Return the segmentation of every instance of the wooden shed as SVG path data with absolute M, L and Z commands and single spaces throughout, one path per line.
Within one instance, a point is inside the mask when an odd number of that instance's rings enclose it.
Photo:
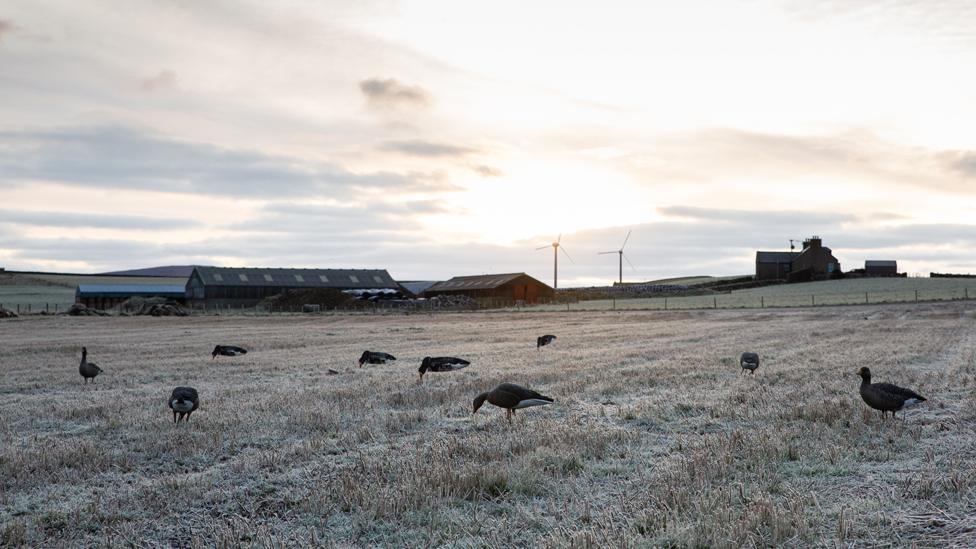
M 552 287 L 524 273 L 509 273 L 453 277 L 449 280 L 436 283 L 423 292 L 425 297 L 432 297 L 440 295 L 465 295 L 486 304 L 501 305 L 506 305 L 518 302 L 530 304 L 551 301 L 555 293 Z

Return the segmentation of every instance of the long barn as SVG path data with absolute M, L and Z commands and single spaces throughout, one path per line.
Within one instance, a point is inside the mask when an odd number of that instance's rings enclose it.
M 195 267 L 187 282 L 185 291 L 187 299 L 191 304 L 203 304 L 221 306 L 252 306 L 269 297 L 283 293 L 288 290 L 313 289 L 332 289 L 354 293 L 362 291 L 400 291 L 400 287 L 385 269 L 323 269 Z

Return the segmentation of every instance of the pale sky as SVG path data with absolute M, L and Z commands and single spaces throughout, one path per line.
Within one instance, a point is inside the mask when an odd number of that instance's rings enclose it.
M 9 269 L 95 272 L 169 264 L 359 268 L 386 268 L 398 279 L 443 279 L 454 275 L 523 271 L 552 283 L 552 250 L 535 251 L 559 235 L 574 261 L 560 260 L 560 285 L 606 284 L 617 277 L 616 256 L 596 253 L 617 249 L 631 228 L 625 280 L 752 273 L 756 249 L 787 249 L 789 240 L 820 234 L 847 271 L 869 259 L 897 259 L 903 272 L 976 271 L 976 4 L 966 1 L 531 2 L 381 1 L 10 1 L 0 4 L 0 265 Z

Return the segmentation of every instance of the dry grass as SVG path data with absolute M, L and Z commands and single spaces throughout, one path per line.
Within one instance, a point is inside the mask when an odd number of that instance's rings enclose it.
M 976 316 L 967 303 L 913 305 L 757 311 L 483 314 L 388 316 L 131 318 L 26 318 L 0 322 L 0 545 L 275 546 L 622 546 L 973 546 L 976 542 L 974 471 L 976 467 Z M 931 400 L 896 421 L 884 422 L 861 403 L 853 371 L 869 365 L 877 378 L 912 386 Z M 556 405 L 524 411 L 512 428 L 491 405 L 471 418 L 472 397 L 502 381 L 523 383 L 557 398 Z M 203 402 L 189 425 L 174 426 L 164 400 L 173 386 L 197 386 Z M 469 357 L 474 365 L 460 372 L 430 374 L 423 385 L 415 384 L 417 366 L 425 353 Z M 76 370 L 82 344 L 106 373 L 86 388 Z M 356 369 L 354 362 L 364 348 L 394 352 L 399 362 Z M 246 345 L 249 355 L 210 362 L 209 350 L 216 342 Z M 754 376 L 740 375 L 736 357 L 744 350 L 758 351 L 765 361 Z M 537 352 L 534 336 L 551 332 L 560 336 L 554 345 Z

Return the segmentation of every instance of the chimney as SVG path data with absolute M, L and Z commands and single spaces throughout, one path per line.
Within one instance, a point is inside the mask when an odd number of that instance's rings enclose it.
M 814 249 L 818 249 L 822 247 L 822 239 L 818 236 L 813 236 L 803 241 L 803 249 L 805 250 L 808 248 Z

